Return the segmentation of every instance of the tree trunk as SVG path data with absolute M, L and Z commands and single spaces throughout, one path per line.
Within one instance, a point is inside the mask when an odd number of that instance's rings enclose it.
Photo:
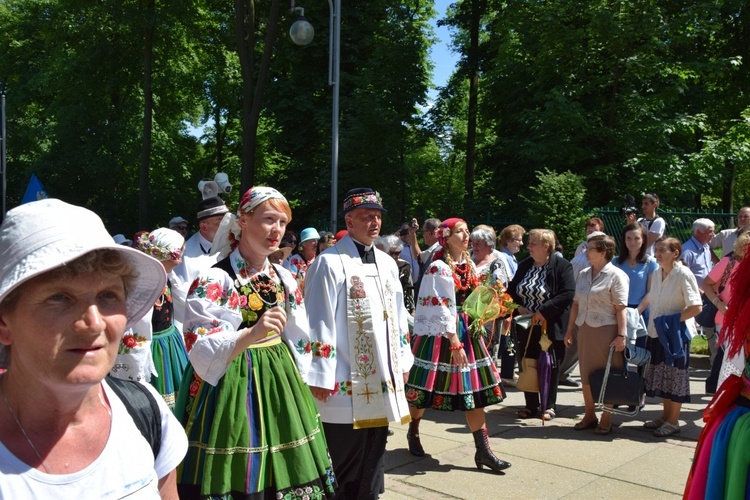
M 734 213 L 734 192 L 735 186 L 736 168 L 734 163 L 728 160 L 725 162 L 725 172 L 723 182 L 723 194 L 722 207 L 724 212 L 729 213 Z
M 242 76 L 242 144 L 241 194 L 251 187 L 255 181 L 256 169 L 255 162 L 257 139 L 257 131 L 265 86 L 269 69 L 275 39 L 278 33 L 278 28 L 280 13 L 280 0 L 273 0 L 265 40 L 264 49 L 256 76 L 255 65 L 254 49 L 256 40 L 255 33 L 255 7 L 254 0 L 235 0 L 236 19 L 235 30 Z
M 468 56 L 469 86 L 469 97 L 467 131 L 466 161 L 465 176 L 465 208 L 471 207 L 474 195 L 474 178 L 477 121 L 478 93 L 479 65 L 479 35 L 480 13 L 480 0 L 472 0 L 470 18 L 470 44 Z
M 153 90 L 152 85 L 153 55 L 154 27 L 155 0 L 147 0 L 145 18 L 144 43 L 144 74 L 143 78 L 144 106 L 142 140 L 139 170 L 139 229 L 149 228 L 149 179 L 150 159 L 152 147 Z

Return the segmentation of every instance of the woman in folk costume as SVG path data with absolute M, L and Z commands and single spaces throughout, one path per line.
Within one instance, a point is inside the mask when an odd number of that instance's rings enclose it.
M 191 363 L 183 380 L 175 412 L 186 428 L 190 444 L 187 456 L 178 471 L 178 487 L 183 498 L 272 498 L 299 497 L 322 498 L 333 496 L 335 481 L 322 427 L 313 398 L 303 379 L 311 359 L 307 319 L 301 294 L 289 272 L 268 262 L 267 256 L 276 251 L 291 217 L 291 210 L 285 198 L 272 187 L 253 187 L 242 198 L 237 216 L 226 214 L 211 249 L 220 253 L 219 261 L 194 281 L 188 294 L 184 332 Z
M 187 354 L 181 333 L 174 325 L 171 288 L 171 284 L 168 279 L 164 290 L 154 305 L 151 320 L 152 333 L 151 350 L 156 376 L 151 378 L 150 382 L 163 397 L 170 408 L 174 409 L 177 391 L 188 363 Z M 151 232 L 142 232 L 137 241 L 137 245 L 140 250 L 160 261 L 168 276 L 175 267 L 180 263 L 185 241 L 183 236 L 174 230 L 163 228 L 159 228 Z M 122 343 L 132 342 L 126 335 Z
M 750 472 L 750 395 L 750 373 L 746 362 L 742 376 L 730 375 L 720 387 L 703 413 L 705 425 L 699 438 L 691 470 L 687 481 L 683 499 L 748 499 L 748 476 Z M 750 294 L 746 293 L 750 286 L 750 259 L 745 259 L 736 265 L 736 269 L 729 281 L 733 290 L 746 292 L 733 294 L 725 315 L 720 341 L 726 346 L 728 357 L 736 356 L 743 351 L 750 354 Z
M 442 247 L 425 273 L 420 288 L 415 317 L 413 351 L 415 360 L 408 379 L 406 397 L 410 404 L 411 421 L 407 435 L 410 452 L 416 456 L 423 456 L 424 452 L 419 439 L 419 423 L 426 408 L 452 411 L 461 410 L 465 412 L 467 423 L 474 437 L 476 447 L 475 464 L 480 469 L 485 465 L 496 472 L 508 468 L 511 464 L 497 458 L 490 450 L 483 408 L 503 401 L 505 395 L 501 387 L 499 374 L 481 336 L 473 336 L 468 332 L 469 318 L 461 309 L 465 299 L 479 283 L 473 263 L 467 251 L 470 235 L 466 222 L 455 217 L 443 222 L 439 229 L 439 241 Z

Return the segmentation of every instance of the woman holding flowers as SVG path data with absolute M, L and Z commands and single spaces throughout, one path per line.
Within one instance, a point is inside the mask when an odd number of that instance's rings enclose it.
M 237 218 L 230 213 L 225 216 L 215 238 L 213 251 L 220 252 L 219 262 L 194 281 L 188 294 L 184 330 L 192 366 L 187 371 L 179 394 L 176 413 L 185 427 L 190 442 L 187 456 L 178 471 L 178 487 L 182 498 L 212 497 L 257 498 L 333 497 L 335 482 L 322 427 L 311 392 L 303 380 L 312 355 L 304 304 L 296 282 L 287 270 L 270 264 L 267 257 L 277 249 L 291 216 L 291 210 L 285 198 L 273 188 L 255 186 L 243 196 Z
M 508 468 L 511 464 L 497 458 L 490 450 L 483 407 L 503 402 L 504 395 L 497 370 L 486 348 L 481 328 L 473 328 L 475 334 L 470 333 L 470 317 L 460 309 L 466 298 L 479 283 L 475 267 L 467 251 L 470 234 L 465 221 L 452 217 L 443 222 L 438 230 L 442 250 L 438 251 L 425 273 L 420 289 L 416 307 L 413 350 L 415 359 L 406 387 L 412 420 L 407 435 L 409 450 L 414 456 L 425 456 L 419 437 L 419 423 L 426 408 L 451 411 L 460 410 L 465 412 L 467 423 L 474 437 L 476 449 L 475 464 L 480 469 L 485 465 L 496 472 Z

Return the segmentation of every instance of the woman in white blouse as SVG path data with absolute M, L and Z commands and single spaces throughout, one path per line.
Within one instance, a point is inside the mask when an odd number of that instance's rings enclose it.
M 576 290 L 564 342 L 567 348 L 572 345 L 574 326 L 579 328 L 577 340 L 578 344 L 579 365 L 585 408 L 585 414 L 581 421 L 574 426 L 575 430 L 595 428 L 594 434 L 605 435 L 611 431 L 611 413 L 604 411 L 599 422 L 595 412 L 595 395 L 592 394 L 589 375 L 595 371 L 605 367 L 611 346 L 615 346 L 617 353 L 623 351 L 626 344 L 626 320 L 625 309 L 628 297 L 629 279 L 623 271 L 611 263 L 615 249 L 615 242 L 610 236 L 602 235 L 588 239 L 586 257 L 591 266 L 583 270 L 576 276 Z M 624 359 L 618 355 L 613 357 L 612 366 L 621 368 L 624 366 Z
M 286 199 L 275 188 L 255 186 L 242 197 L 237 216 L 226 214 L 211 248 L 222 256 L 214 266 L 204 271 L 193 283 L 187 296 L 184 335 L 191 363 L 183 377 L 175 412 L 181 419 L 189 438 L 188 454 L 178 470 L 178 487 L 181 498 L 226 497 L 293 497 L 299 489 L 316 498 L 333 497 L 335 481 L 319 414 L 311 392 L 304 380 L 313 355 L 332 356 L 332 351 L 310 343 L 308 322 L 301 294 L 290 272 L 269 262 L 267 257 L 277 250 L 291 217 L 291 210 Z
M 414 361 L 406 387 L 406 398 L 410 405 L 411 421 L 407 435 L 409 450 L 414 456 L 425 456 L 419 436 L 419 423 L 427 408 L 446 411 L 462 410 L 475 441 L 475 464 L 480 470 L 485 466 L 498 473 L 512 465 L 496 457 L 490 448 L 484 411 L 484 407 L 502 402 L 505 395 L 501 387 L 499 375 L 486 347 L 483 335 L 470 332 L 470 317 L 460 309 L 468 295 L 480 284 L 475 267 L 467 251 L 470 234 L 466 222 L 457 218 L 450 218 L 442 222 L 438 230 L 440 249 L 426 271 L 421 284 L 416 308 L 413 345 Z
M 681 244 L 676 238 L 661 238 L 655 242 L 655 256 L 660 268 L 654 273 L 649 294 L 651 306 L 646 347 L 651 353 L 651 359 L 646 371 L 646 394 L 650 397 L 661 397 L 663 402 L 663 411 L 660 419 L 644 422 L 644 428 L 653 429 L 656 437 L 665 437 L 680 432 L 678 421 L 682 403 L 690 401 L 689 384 L 689 360 L 690 342 L 688 336 L 692 336 L 696 328 L 693 319 L 702 309 L 702 302 L 696 280 L 692 272 L 680 262 Z M 676 339 L 681 345 L 682 349 L 678 352 L 667 352 L 660 338 L 664 338 L 663 329 L 658 327 L 669 317 L 686 331 Z

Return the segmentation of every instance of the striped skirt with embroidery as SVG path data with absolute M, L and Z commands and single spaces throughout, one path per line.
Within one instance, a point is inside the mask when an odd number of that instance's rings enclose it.
M 188 497 L 284 498 L 288 495 L 313 498 L 333 497 L 335 480 L 322 426 L 313 396 L 298 372 L 291 353 L 284 342 L 275 345 L 246 349 L 245 354 L 234 359 L 216 387 L 212 386 L 199 378 L 190 366 L 186 372 L 178 399 L 176 414 L 185 427 L 189 442 L 188 454 L 178 469 L 178 486 L 181 495 Z
M 503 402 L 505 394 L 502 388 L 499 375 L 482 337 L 471 338 L 467 330 L 468 319 L 465 313 L 459 313 L 459 340 L 463 343 L 469 364 L 469 368 L 463 370 L 451 363 L 450 341 L 444 336 L 417 336 L 413 341 L 414 364 L 410 372 L 406 390 L 406 398 L 410 405 L 420 408 L 431 408 L 450 411 L 457 410 L 471 410 Z
M 176 393 L 179 388 L 188 363 L 188 357 L 182 337 L 178 329 L 173 324 L 170 328 L 153 334 L 151 345 L 151 353 L 158 376 L 152 376 L 150 382 L 162 396 L 170 409 L 174 409 L 176 398 Z

